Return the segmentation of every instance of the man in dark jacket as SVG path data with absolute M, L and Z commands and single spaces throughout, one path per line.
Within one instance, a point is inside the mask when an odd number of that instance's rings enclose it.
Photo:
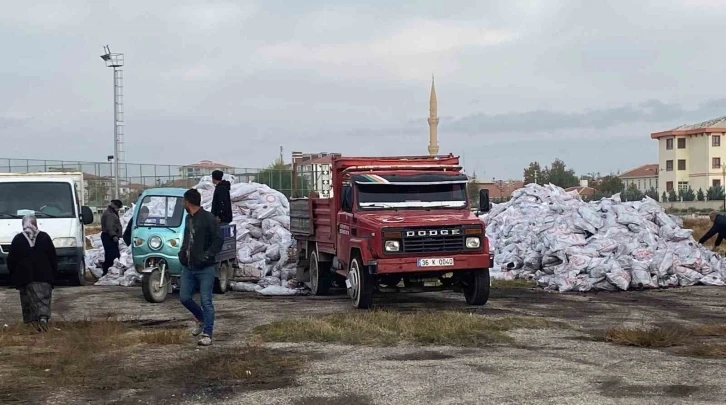
M 149 209 L 147 206 L 143 206 L 139 209 L 138 218 L 132 218 L 128 223 L 125 230 L 123 235 L 123 239 L 126 245 L 130 247 L 131 245 L 132 228 L 135 226 L 143 226 L 147 219 L 149 215 Z
M 114 260 L 120 258 L 119 240 L 122 236 L 123 231 L 119 216 L 119 212 L 123 205 L 120 200 L 112 200 L 108 207 L 101 216 L 101 239 L 104 249 L 104 262 L 102 266 L 103 276 L 107 274 L 109 268 L 113 266 Z
M 700 244 L 704 244 L 706 242 L 715 235 L 718 235 L 716 240 L 714 246 L 718 247 L 726 236 L 726 216 L 719 214 L 714 211 L 712 211 L 709 216 L 713 224 L 709 230 L 699 241 Z
M 196 326 L 192 334 L 201 337 L 198 343 L 201 346 L 208 346 L 212 344 L 212 337 L 215 313 L 212 299 L 215 271 L 216 256 L 221 250 L 223 242 L 220 227 L 214 215 L 201 208 L 201 194 L 195 189 L 190 189 L 184 193 L 184 207 L 188 214 L 186 218 L 184 234 L 179 256 L 180 261 L 183 267 L 180 279 L 181 284 L 179 297 L 181 302 L 193 315 L 196 321 Z M 193 295 L 197 289 L 200 294 L 201 308 L 193 299 Z
M 212 203 L 211 212 L 217 219 L 217 223 L 227 224 L 231 223 L 233 218 L 231 205 L 230 194 L 231 185 L 229 181 L 223 180 L 223 172 L 219 170 L 215 170 L 212 174 L 212 179 L 215 186 Z

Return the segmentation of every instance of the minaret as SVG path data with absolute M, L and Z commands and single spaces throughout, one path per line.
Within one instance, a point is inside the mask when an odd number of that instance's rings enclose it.
M 434 83 L 434 78 L 432 74 L 432 81 L 430 99 L 430 115 L 428 119 L 430 130 L 428 151 L 430 156 L 437 156 L 439 152 L 439 149 L 437 137 L 437 128 L 439 121 L 437 113 L 437 100 Z

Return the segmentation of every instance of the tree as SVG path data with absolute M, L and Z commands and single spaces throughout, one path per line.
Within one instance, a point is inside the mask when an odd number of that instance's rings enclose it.
M 601 193 L 609 197 L 615 194 L 620 193 L 624 190 L 624 186 L 621 179 L 617 176 L 612 174 L 603 177 L 600 181 L 596 189 Z
M 282 193 L 288 198 L 293 197 L 293 189 L 295 189 L 294 197 L 303 197 L 308 196 L 313 189 L 311 184 L 313 173 L 298 174 L 296 184 L 293 184 L 293 173 L 290 167 L 279 159 L 267 168 L 257 173 L 255 177 L 256 182 L 267 185 L 272 188 Z
M 689 202 L 695 200 L 696 196 L 692 189 L 689 187 L 685 190 L 681 190 L 679 193 L 679 198 L 683 201 Z
M 107 195 L 110 188 L 105 179 L 95 179 L 87 181 L 87 189 L 88 195 L 85 197 L 89 205 L 104 205 L 107 201 Z
M 724 198 L 724 190 L 722 186 L 718 186 L 714 187 L 710 187 L 707 191 L 706 196 L 709 201 L 714 200 L 723 200 Z
M 674 202 L 678 201 L 678 196 L 674 190 L 670 190 L 668 193 L 668 201 L 670 202 Z
M 662 193 L 661 202 L 667 202 L 668 200 L 668 195 L 665 191 Z
M 626 190 L 622 192 L 621 196 L 624 201 L 639 201 L 643 199 L 644 195 L 637 187 L 635 184 L 631 183 Z
M 524 169 L 523 178 L 524 176 L 524 184 L 536 183 L 541 185 L 544 184 L 542 180 L 542 172 L 540 164 L 537 162 L 531 162 L 528 167 Z
M 555 160 L 550 167 L 545 167 L 541 175 L 543 184 L 548 183 L 564 188 L 573 187 L 577 187 L 580 183 L 573 169 L 567 169 L 566 164 L 561 159 L 555 159 Z
M 479 200 L 479 190 L 477 177 L 474 171 L 472 175 L 469 179 L 467 186 L 468 193 L 471 206 L 474 207 L 478 206 Z
M 699 188 L 698 192 L 697 193 L 697 200 L 700 201 L 704 201 L 705 199 L 705 195 L 702 189 Z
M 645 192 L 645 196 L 657 201 L 659 200 L 659 197 L 657 191 L 654 189 L 656 188 L 652 188 Z

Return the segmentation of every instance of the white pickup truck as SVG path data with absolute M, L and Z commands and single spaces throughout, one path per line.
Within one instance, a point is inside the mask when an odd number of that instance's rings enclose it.
M 85 237 L 84 226 L 93 222 L 93 214 L 89 208 L 82 205 L 84 190 L 83 173 L 51 172 L 49 173 L 0 173 L 0 276 L 8 276 L 7 257 L 13 237 L 22 231 L 21 218 L 29 212 L 37 217 L 39 229 L 50 235 L 57 250 L 59 274 L 68 277 L 74 285 L 83 285 L 85 281 Z

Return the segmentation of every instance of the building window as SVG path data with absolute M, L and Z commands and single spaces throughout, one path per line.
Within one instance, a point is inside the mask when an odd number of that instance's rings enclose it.
M 678 182 L 678 190 L 679 192 L 683 192 L 687 191 L 688 187 L 689 187 L 688 182 Z
M 667 183 L 666 181 L 666 191 L 669 192 L 673 190 L 673 183 L 672 181 L 668 181 Z
M 678 170 L 686 170 L 686 161 L 685 159 L 682 159 L 678 160 Z
M 678 138 L 678 149 L 685 149 L 686 147 L 686 138 Z
M 667 160 L 666 163 L 666 171 L 673 171 L 673 160 Z
M 715 179 L 713 180 L 712 181 L 712 187 L 720 187 L 721 185 L 721 180 L 719 179 Z
M 720 135 L 712 135 L 712 146 L 717 147 L 721 146 L 720 145 L 720 139 L 721 139 Z
M 721 162 L 720 157 L 715 157 L 713 158 L 712 159 L 712 167 L 715 168 L 721 168 Z
M 672 150 L 673 148 L 673 138 L 669 138 L 667 139 L 666 140 L 666 149 L 668 150 Z

